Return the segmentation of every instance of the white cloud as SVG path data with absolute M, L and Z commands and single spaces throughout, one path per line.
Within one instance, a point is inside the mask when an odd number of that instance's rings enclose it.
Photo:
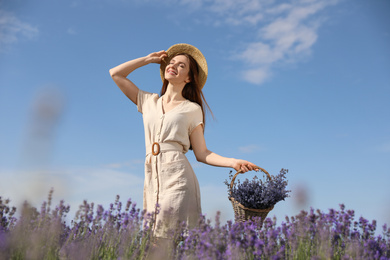
M 265 17 L 263 13 L 264 6 L 267 1 L 249 0 L 231 1 L 233 0 L 215 0 L 217 1 L 212 1 L 211 6 L 206 9 L 214 14 L 212 16 L 219 20 L 216 24 L 224 23 L 230 25 L 236 26 L 249 25 L 256 26 L 259 22 L 263 21 Z
M 257 65 L 261 64 L 266 65 L 273 63 L 283 58 L 283 51 L 279 50 L 276 48 L 271 48 L 273 47 L 269 44 L 264 43 L 260 42 L 256 42 L 248 45 L 248 46 L 238 57 L 243 60 L 245 60 L 250 64 Z
M 260 67 L 252 69 L 249 69 L 242 72 L 242 78 L 248 82 L 259 85 L 265 82 L 266 80 L 270 78 L 272 74 L 267 66 L 263 66 L 265 67 Z
M 207 17 L 209 19 L 203 19 L 203 23 L 208 23 L 220 27 L 224 25 L 233 26 L 240 26 L 245 37 L 246 43 L 237 44 L 237 48 L 235 58 L 243 62 L 247 67 L 241 74 L 244 80 L 256 84 L 262 84 L 273 75 L 272 71 L 285 64 L 296 63 L 311 55 L 312 47 L 316 42 L 318 38 L 318 29 L 323 24 L 324 20 L 320 12 L 330 5 L 336 4 L 340 0 L 292 0 L 280 2 L 271 0 L 196 0 L 196 11 L 192 11 Z M 190 7 L 189 1 L 184 1 L 171 0 L 168 2 Z M 242 35 L 237 35 L 239 39 Z M 248 32 L 254 32 L 249 35 Z M 212 18 L 209 17 L 210 13 Z
M 68 34 L 72 35 L 76 35 L 77 34 L 76 31 L 72 28 L 68 28 L 67 31 Z
M 239 151 L 243 153 L 252 153 L 257 152 L 262 150 L 262 148 L 257 145 L 252 144 L 250 145 L 239 147 Z
M 39 31 L 37 28 L 27 23 L 21 21 L 17 17 L 10 13 L 0 10 L 0 51 L 4 51 L 5 47 L 11 44 L 17 43 L 21 39 L 32 39 L 38 35 Z
M 280 64 L 297 62 L 311 53 L 311 49 L 317 40 L 318 36 L 317 31 L 321 24 L 322 20 L 316 16 L 320 11 L 333 2 L 328 2 L 317 0 L 311 1 L 299 1 L 289 4 L 281 4 L 276 6 L 272 6 L 264 12 L 269 16 L 270 23 L 263 25 L 259 30 L 259 38 L 261 39 L 248 44 L 244 51 L 237 55 L 240 60 L 249 65 L 247 70 L 243 72 L 243 77 L 246 81 L 257 84 L 261 84 L 271 76 L 271 71 Z
M 390 152 L 390 142 L 386 143 L 382 143 L 382 144 L 377 146 L 376 149 L 377 151 L 386 153 Z
M 278 15 L 291 9 L 292 5 L 293 4 L 288 3 L 285 3 L 281 4 L 271 7 L 264 11 L 268 14 L 274 15 Z

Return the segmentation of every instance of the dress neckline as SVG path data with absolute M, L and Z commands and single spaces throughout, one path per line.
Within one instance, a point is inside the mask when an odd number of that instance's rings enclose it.
M 168 111 L 165 111 L 163 103 L 163 96 L 160 97 L 161 103 L 161 110 L 163 115 L 167 114 L 181 106 L 189 100 L 186 99 L 184 100 Z

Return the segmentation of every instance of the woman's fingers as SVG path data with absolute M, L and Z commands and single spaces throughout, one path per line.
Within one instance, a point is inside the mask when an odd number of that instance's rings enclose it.
M 239 159 L 232 159 L 234 160 L 232 166 L 233 164 L 232 168 L 233 168 L 237 171 L 241 170 L 241 171 L 245 173 L 246 172 L 254 170 L 255 171 L 259 171 L 258 166 L 248 161 Z
M 255 171 L 259 171 L 259 170 L 256 165 L 253 164 L 249 162 L 247 162 L 240 165 L 242 166 L 240 168 L 244 173 L 250 171 L 254 170 Z
M 251 170 L 250 165 L 246 164 L 242 164 L 241 167 L 241 169 L 244 173 L 250 171 Z
M 164 50 L 162 50 L 155 53 L 159 54 L 157 55 L 166 54 L 166 51 Z
M 156 55 L 159 59 L 160 61 L 166 57 L 167 57 L 167 53 L 163 50 L 158 52 L 157 51 Z
M 149 56 L 151 62 L 154 63 L 161 63 L 162 60 L 166 57 L 167 57 L 167 54 L 165 50 L 160 50 L 162 51 L 154 52 L 148 55 L 148 58 Z
M 162 51 L 156 52 L 156 54 L 157 56 L 162 57 L 167 57 L 167 54 L 165 50 L 160 50 Z
M 250 170 L 259 171 L 258 167 L 255 165 L 251 163 L 249 166 Z

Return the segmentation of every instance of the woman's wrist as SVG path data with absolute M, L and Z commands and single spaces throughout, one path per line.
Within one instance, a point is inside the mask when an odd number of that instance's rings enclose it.
M 147 56 L 142 56 L 144 57 L 140 57 L 137 59 L 138 67 L 142 67 L 150 63 L 149 61 L 148 63 L 148 60 Z
M 143 59 L 143 60 L 146 66 L 147 65 L 149 64 L 152 63 L 153 58 L 152 58 L 148 56 L 144 56 Z
M 235 168 L 237 159 L 233 158 L 230 158 L 229 162 L 230 160 L 229 167 L 234 169 Z

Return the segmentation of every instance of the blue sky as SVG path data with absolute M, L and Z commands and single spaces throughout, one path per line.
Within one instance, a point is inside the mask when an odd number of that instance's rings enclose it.
M 182 42 L 196 45 L 208 60 L 209 74 L 204 93 L 216 119 L 208 115 L 205 136 L 209 149 L 224 156 L 247 159 L 276 175 L 281 168 L 287 168 L 292 197 L 277 204 L 270 214 L 282 221 L 285 215 L 295 215 L 302 209 L 317 208 L 326 211 L 343 203 L 359 216 L 377 220 L 379 225 L 390 222 L 390 101 L 390 32 L 390 1 L 313 0 L 277 1 L 246 0 L 146 1 L 136 0 L 36 1 L 4 0 L 0 5 L 0 195 L 11 198 L 16 206 L 27 197 L 33 204 L 42 202 L 51 186 L 55 189 L 55 200 L 63 199 L 72 205 L 72 215 L 83 199 L 107 206 L 119 194 L 124 202 L 129 197 L 142 206 L 144 143 L 142 120 L 134 105 L 123 95 L 111 79 L 107 70 L 121 63 Z M 228 177 L 229 169 L 213 167 L 198 163 L 190 151 L 188 155 L 201 185 L 203 211 L 210 217 L 219 209 L 224 219 L 233 219 L 233 213 L 223 181 Z M 159 93 L 161 86 L 158 65 L 152 64 L 133 72 L 132 79 L 142 90 Z

